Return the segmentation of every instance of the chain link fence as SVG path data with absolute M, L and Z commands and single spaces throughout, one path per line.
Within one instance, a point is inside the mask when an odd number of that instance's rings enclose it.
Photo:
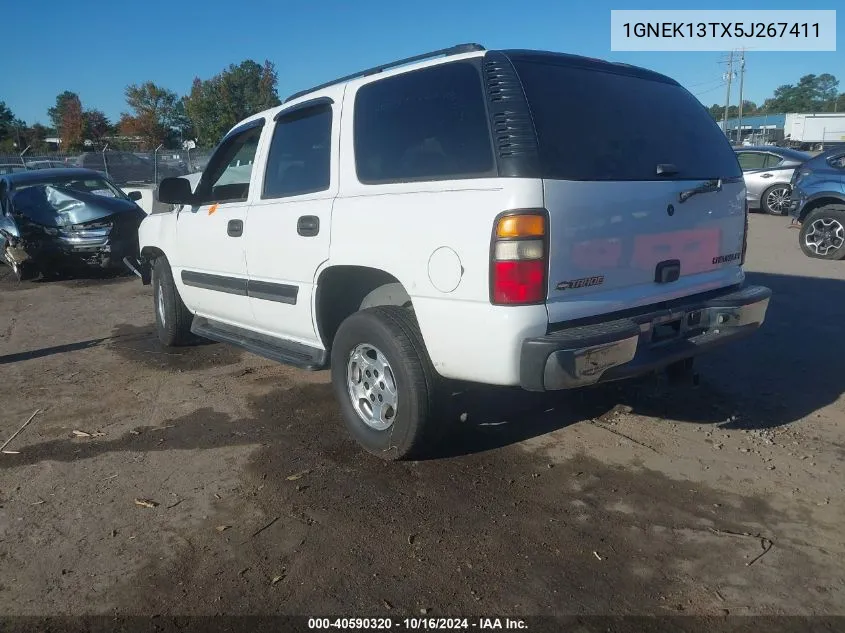
M 188 150 L 170 150 L 162 149 L 150 152 L 136 152 L 112 150 L 107 149 L 71 154 L 51 152 L 42 154 L 30 153 L 23 155 L 10 154 L 0 155 L 0 174 L 24 170 L 32 170 L 54 168 L 87 168 L 102 172 L 118 185 L 149 184 L 159 184 L 163 178 L 186 175 L 203 171 L 210 157 L 210 151 L 194 149 Z

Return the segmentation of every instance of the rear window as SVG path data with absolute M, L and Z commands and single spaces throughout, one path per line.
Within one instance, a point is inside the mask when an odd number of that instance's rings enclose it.
M 357 175 L 363 184 L 468 178 L 492 174 L 494 161 L 480 74 L 475 65 L 467 62 L 454 62 L 405 73 L 373 82 L 361 87 L 356 94 L 354 121 L 354 144 Z
M 601 181 L 627 181 L 727 178 L 742 176 L 737 159 L 726 138 L 704 107 L 683 87 L 654 80 L 554 64 L 515 60 L 514 65 L 522 81 L 537 131 L 543 178 L 555 179 Z M 677 168 L 677 173 L 659 176 L 656 169 L 659 164 L 671 164 Z

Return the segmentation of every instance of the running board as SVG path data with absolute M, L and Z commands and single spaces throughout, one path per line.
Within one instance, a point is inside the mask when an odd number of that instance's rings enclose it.
M 329 355 L 327 351 L 299 343 L 285 340 L 254 332 L 243 328 L 222 323 L 199 316 L 195 316 L 190 330 L 196 335 L 219 342 L 233 345 L 260 356 L 283 364 L 290 365 L 306 370 L 315 371 L 325 369 L 328 365 Z

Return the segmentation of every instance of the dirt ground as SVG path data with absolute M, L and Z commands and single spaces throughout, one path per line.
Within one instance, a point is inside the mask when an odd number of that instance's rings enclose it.
M 842 503 L 845 436 L 843 317 L 845 310 L 845 262 L 821 262 L 803 257 L 787 219 L 755 215 L 751 219 L 748 279 L 774 289 L 768 321 L 754 337 L 700 359 L 700 386 L 669 387 L 655 379 L 549 396 L 473 388 L 453 395 L 455 429 L 430 460 L 389 465 L 363 453 L 345 433 L 324 373 L 301 372 L 216 343 L 166 353 L 154 339 L 151 291 L 132 278 L 15 284 L 8 276 L 0 281 L 0 442 L 9 437 L 38 408 L 40 413 L 0 456 L 0 613 L 7 615 L 141 614 L 150 615 L 277 614 L 364 616 L 660 614 L 845 614 L 845 508 Z

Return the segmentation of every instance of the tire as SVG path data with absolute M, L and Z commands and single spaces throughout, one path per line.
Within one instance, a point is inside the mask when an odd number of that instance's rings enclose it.
M 168 347 L 183 346 L 191 343 L 195 338 L 191 331 L 193 316 L 182 301 L 174 282 L 172 272 L 166 257 L 162 256 L 155 259 L 152 274 L 152 284 L 157 335 L 161 343 Z
M 760 199 L 761 203 L 761 209 L 767 214 L 779 216 L 788 215 L 791 190 L 790 185 L 781 183 L 767 188 L 762 194 Z
M 31 281 L 37 279 L 40 274 L 39 268 L 34 264 L 30 262 L 25 262 L 18 264 L 12 264 L 11 266 L 13 273 L 18 281 L 18 282 Z
M 802 250 L 808 257 L 829 260 L 840 260 L 845 258 L 845 204 L 828 204 L 810 212 L 803 220 L 799 235 L 799 243 Z
M 435 396 L 438 380 L 425 347 L 415 316 L 410 309 L 393 306 L 379 306 L 355 312 L 342 322 L 335 337 L 331 354 L 332 385 L 347 429 L 365 450 L 385 460 L 394 461 L 421 456 L 438 435 L 435 422 Z M 381 415 L 375 416 L 376 408 L 366 400 L 367 393 L 372 401 L 381 403 Z M 389 404 L 395 397 L 395 404 Z

